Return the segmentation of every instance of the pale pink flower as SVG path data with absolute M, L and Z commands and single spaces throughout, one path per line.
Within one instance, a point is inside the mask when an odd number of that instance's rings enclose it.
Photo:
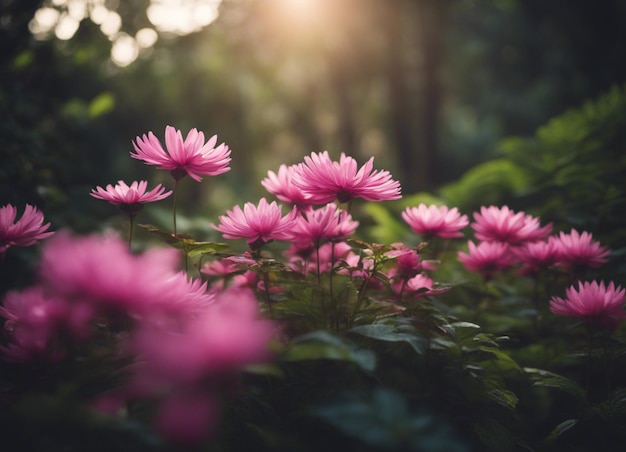
M 448 206 L 438 206 L 434 205 L 426 206 L 423 202 L 417 207 L 408 207 L 401 213 L 402 217 L 408 224 L 413 231 L 428 237 L 453 238 L 462 237 L 463 233 L 459 231 L 469 224 L 468 216 L 460 214 L 457 208 L 448 209 Z
M 167 151 L 162 147 L 161 143 L 152 132 L 137 138 L 133 145 L 135 153 L 131 153 L 131 157 L 143 161 L 147 164 L 170 171 L 175 180 L 181 180 L 186 174 L 197 181 L 202 181 L 201 176 L 212 176 L 221 174 L 230 170 L 229 164 L 231 160 L 229 147 L 223 143 L 216 147 L 217 141 L 217 135 L 212 136 L 205 144 L 204 133 L 194 128 L 190 130 L 183 141 L 182 132 L 171 126 L 167 126 L 165 130 L 165 140 Z
M 573 285 L 566 289 L 566 298 L 552 297 L 550 301 L 550 309 L 554 314 L 571 317 L 578 317 L 591 324 L 614 330 L 625 317 L 624 306 L 626 299 L 625 290 L 611 282 L 606 287 L 603 281 L 598 284 L 596 281 L 584 282 L 578 281 L 578 289 Z
M 44 218 L 42 213 L 36 208 L 27 203 L 23 213 L 20 219 L 16 221 L 17 212 L 17 208 L 10 204 L 0 207 L 0 256 L 11 246 L 29 246 L 54 234 L 54 232 L 46 232 L 51 223 L 43 224 Z
M 313 204 L 326 204 L 336 199 L 341 203 L 346 203 L 355 198 L 362 198 L 369 201 L 395 200 L 401 198 L 401 188 L 399 182 L 392 179 L 390 173 L 384 170 L 373 170 L 373 156 L 359 170 L 356 160 L 342 153 L 339 162 L 331 160 L 327 151 L 306 156 L 303 163 L 297 166 L 292 177 L 293 183 L 300 188 Z
M 466 269 L 482 273 L 485 278 L 490 278 L 495 272 L 509 267 L 514 264 L 515 259 L 511 252 L 508 244 L 500 242 L 480 242 L 477 246 L 472 241 L 468 241 L 468 253 L 459 251 L 457 255 L 460 262 L 464 265 Z
M 273 240 L 289 240 L 291 230 L 295 222 L 296 210 L 292 210 L 286 215 L 282 216 L 282 208 L 274 201 L 269 204 L 265 198 L 261 198 L 257 206 L 249 202 L 245 203 L 243 211 L 239 206 L 235 206 L 232 211 L 228 210 L 226 214 L 219 217 L 220 225 L 212 225 L 213 228 L 221 232 L 226 239 L 236 239 L 245 238 L 252 249 L 256 249 Z
M 210 276 L 217 276 L 224 277 L 229 276 L 242 270 L 242 265 L 235 262 L 231 259 L 227 258 L 220 258 L 213 261 L 204 263 L 201 268 L 200 271 L 202 274 Z
M 347 212 L 340 209 L 334 204 L 327 204 L 320 208 L 303 211 L 296 219 L 291 229 L 291 240 L 295 242 L 300 242 L 318 244 L 324 241 L 341 241 L 354 233 L 359 224 L 359 221 L 353 221 L 351 215 Z
M 283 164 L 280 166 L 277 174 L 272 171 L 268 171 L 267 177 L 260 182 L 268 191 L 274 195 L 281 201 L 294 205 L 299 209 L 303 209 L 311 205 L 311 203 L 303 191 L 293 183 L 293 180 L 296 169 L 296 165 L 287 166 Z
M 532 242 L 528 242 L 511 249 L 523 265 L 519 272 L 522 274 L 531 274 L 555 265 L 560 257 L 558 239 L 554 236 L 549 236 L 548 240 Z
M 603 246 L 598 242 L 593 240 L 592 234 L 586 231 L 580 233 L 573 228 L 569 234 L 560 231 L 558 239 L 559 256 L 558 260 L 558 264 L 565 267 L 588 268 L 596 268 L 608 262 L 609 249 Z
M 475 235 L 476 239 L 486 241 L 496 241 L 503 242 L 513 245 L 519 245 L 525 242 L 543 240 L 551 233 L 552 229 L 551 223 L 541 228 L 539 219 L 526 214 L 522 212 L 515 213 L 506 206 L 499 208 L 495 206 L 486 207 L 482 206 L 479 213 L 475 211 L 473 215 L 476 221 L 470 225 L 475 231 Z
M 107 201 L 113 205 L 132 205 L 158 201 L 166 198 L 171 195 L 172 191 L 165 192 L 165 188 L 160 184 L 150 191 L 146 192 L 147 186 L 147 181 L 133 181 L 129 187 L 124 181 L 120 180 L 115 186 L 108 184 L 105 189 L 99 186 L 92 190 L 90 195 L 95 198 Z

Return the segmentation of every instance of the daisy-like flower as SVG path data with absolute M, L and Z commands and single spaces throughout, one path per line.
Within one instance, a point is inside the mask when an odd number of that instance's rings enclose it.
M 472 241 L 468 241 L 468 247 L 469 253 L 458 251 L 458 260 L 464 265 L 466 269 L 482 273 L 487 280 L 497 271 L 510 267 L 516 261 L 510 250 L 509 245 L 501 242 L 481 242 L 476 246 Z
M 438 206 L 434 205 L 426 206 L 423 202 L 417 207 L 408 207 L 401 213 L 402 217 L 408 224 L 414 232 L 429 237 L 431 236 L 443 238 L 455 238 L 462 237 L 463 233 L 459 231 L 468 225 L 469 221 L 466 215 L 461 215 L 456 207 L 450 209 L 446 206 Z
M 133 145 L 135 153 L 131 153 L 131 157 L 143 161 L 147 164 L 170 171 L 174 179 L 178 181 L 187 175 L 198 182 L 202 180 L 201 176 L 212 176 L 221 174 L 230 170 L 229 164 L 231 159 L 229 147 L 223 143 L 217 146 L 217 135 L 212 136 L 205 144 L 204 133 L 194 128 L 190 130 L 184 140 L 181 131 L 167 125 L 165 132 L 166 151 L 152 132 L 137 138 Z
M 362 198 L 369 201 L 393 200 L 401 198 L 401 188 L 399 182 L 392 179 L 388 171 L 373 170 L 373 156 L 358 170 L 356 160 L 342 153 L 339 162 L 332 161 L 327 151 L 306 156 L 303 163 L 297 166 L 292 179 L 294 184 L 302 190 L 312 204 L 325 204 L 337 200 L 341 203 L 346 203 L 355 198 Z
M 165 191 L 165 188 L 160 184 L 150 191 L 146 192 L 147 186 L 147 181 L 133 181 L 129 187 L 124 181 L 120 180 L 115 186 L 108 184 L 105 189 L 99 186 L 92 190 L 90 195 L 95 198 L 107 201 L 113 205 L 118 205 L 128 214 L 135 214 L 142 208 L 141 204 L 158 201 L 166 198 L 172 194 L 172 191 Z
M 10 204 L 0 207 L 0 257 L 4 254 L 9 247 L 14 246 L 29 246 L 34 244 L 38 241 L 47 238 L 55 232 L 46 232 L 51 223 L 43 224 L 44 218 L 42 213 L 36 208 L 27 204 L 21 218 L 16 221 L 17 212 L 17 208 Z
M 286 215 L 282 216 L 282 208 L 274 201 L 269 204 L 265 198 L 261 198 L 257 206 L 249 202 L 245 204 L 242 210 L 238 205 L 224 215 L 219 217 L 220 225 L 212 225 L 213 228 L 221 232 L 225 239 L 236 239 L 245 238 L 250 248 L 256 250 L 272 240 L 289 240 L 291 236 L 291 230 L 294 226 L 296 211 L 292 210 Z
M 268 171 L 267 177 L 260 182 L 269 192 L 277 197 L 281 201 L 294 205 L 300 209 L 303 209 L 311 205 L 308 196 L 298 187 L 292 182 L 296 169 L 296 165 L 288 166 L 284 164 L 280 166 L 277 174 L 272 171 Z
M 470 225 L 475 231 L 475 235 L 476 239 L 486 241 L 495 241 L 504 242 L 514 246 L 519 245 L 525 242 L 543 240 L 551 233 L 552 229 L 551 223 L 541 228 L 539 219 L 526 214 L 522 211 L 517 213 L 505 206 L 499 208 L 495 206 L 491 206 L 487 207 L 483 206 L 480 211 L 473 214 L 475 222 Z
M 595 268 L 599 267 L 608 261 L 609 249 L 603 246 L 598 242 L 593 240 L 592 234 L 586 231 L 580 233 L 573 228 L 569 234 L 560 231 L 558 239 L 559 256 L 558 260 L 558 264 L 569 268 Z
M 320 208 L 304 211 L 301 215 L 297 217 L 291 230 L 291 239 L 295 242 L 313 243 L 318 244 L 323 241 L 339 241 L 344 239 L 353 234 L 360 222 L 353 221 L 350 214 L 340 209 L 334 204 L 328 204 Z
M 427 276 L 420 273 L 406 281 L 406 284 L 396 282 L 393 286 L 394 290 L 401 295 L 401 291 L 416 298 L 441 294 L 450 290 L 450 287 L 443 287 L 435 288 L 435 284 L 433 280 Z
M 566 290 L 566 298 L 552 297 L 550 301 L 550 310 L 557 315 L 580 318 L 591 324 L 612 330 L 616 328 L 625 316 L 624 307 L 626 300 L 626 291 L 610 282 L 607 287 L 603 281 L 598 284 L 596 281 L 588 282 L 578 281 L 578 290 L 574 284 Z

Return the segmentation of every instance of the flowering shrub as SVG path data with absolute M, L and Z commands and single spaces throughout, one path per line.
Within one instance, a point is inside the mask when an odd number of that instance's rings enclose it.
M 470 217 L 452 206 L 419 204 L 402 210 L 407 235 L 392 243 L 371 243 L 352 214 L 353 203 L 400 200 L 400 185 L 387 171 L 374 170 L 373 157 L 361 168 L 345 153 L 335 162 L 328 152 L 312 153 L 299 164 L 272 170 L 261 183 L 278 201 L 261 200 L 234 207 L 209 225 L 231 243 L 199 241 L 176 230 L 176 188 L 185 175 L 200 183 L 202 176 L 216 176 L 229 170 L 230 150 L 192 128 L 184 141 L 181 132 L 168 125 L 165 135 L 167 152 L 152 133 L 136 139 L 131 157 L 170 172 L 174 180 L 173 232 L 132 222 L 143 203 L 162 201 L 170 195 L 160 184 L 148 192 L 146 180 L 93 189 L 91 196 L 118 205 L 131 221 L 128 242 L 111 231 L 81 236 L 62 230 L 50 238 L 41 213 L 29 205 L 18 223 L 12 204 L 0 211 L 0 252 L 14 245 L 27 246 L 44 239 L 33 287 L 5 292 L 0 312 L 5 324 L 1 348 L 3 396 L 9 408 L 2 414 L 15 427 L 7 440 L 34 451 L 47 446 L 105 451 L 122 442 L 131 450 L 165 450 L 204 446 L 217 450 L 317 450 L 323 447 L 352 450 L 550 450 L 608 444 L 623 437 L 626 382 L 616 366 L 623 363 L 624 349 L 620 337 L 626 294 L 618 283 L 587 279 L 610 259 L 610 251 L 586 231 L 556 232 L 539 218 L 504 206 L 483 206 Z M 155 239 L 138 244 L 132 241 L 136 225 Z M 77 431 L 101 432 L 87 439 Z M 26 426 L 40 435 L 25 435 Z M 247 251 L 236 252 L 241 240 Z

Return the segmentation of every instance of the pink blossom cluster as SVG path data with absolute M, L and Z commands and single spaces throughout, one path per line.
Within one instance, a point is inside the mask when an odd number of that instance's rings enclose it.
M 250 290 L 232 289 L 218 293 L 207 290 L 207 283 L 192 279 L 177 269 L 180 260 L 178 250 L 155 248 L 138 255 L 133 254 L 117 235 L 98 235 L 78 236 L 62 231 L 43 245 L 36 286 L 6 294 L 0 309 L 9 343 L 0 347 L 0 356 L 7 361 L 22 363 L 58 361 L 73 358 L 67 353 L 81 344 L 107 343 L 113 353 L 135 360 L 128 370 L 128 384 L 96 398 L 94 405 L 104 410 L 115 411 L 128 401 L 148 398 L 159 401 L 154 423 L 166 438 L 184 443 L 204 439 L 216 422 L 220 394 L 235 374 L 248 364 L 265 362 L 269 359 L 268 344 L 276 334 L 276 326 L 260 317 L 257 301 Z
M 552 223 L 542 226 L 539 219 L 523 212 L 515 212 L 507 206 L 482 206 L 480 211 L 473 214 L 474 221 L 471 225 L 477 242 L 468 241 L 468 252 L 458 252 L 458 258 L 468 270 L 479 272 L 488 279 L 499 271 L 519 266 L 519 272 L 523 274 L 535 274 L 550 267 L 557 267 L 569 270 L 574 274 L 586 269 L 597 268 L 608 261 L 609 250 L 593 239 L 592 234 L 586 231 L 581 233 L 574 229 L 569 233 L 552 234 Z

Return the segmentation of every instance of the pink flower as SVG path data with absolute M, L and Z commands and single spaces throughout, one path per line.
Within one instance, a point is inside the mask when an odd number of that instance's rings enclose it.
M 251 290 L 240 288 L 230 288 L 218 295 L 214 303 L 210 304 L 198 316 L 188 319 L 175 329 L 142 324 L 135 332 L 128 347 L 142 358 L 136 369 L 136 373 L 131 392 L 138 394 L 147 394 L 176 386 L 187 387 L 204 383 L 210 376 L 217 380 L 240 371 L 242 367 L 250 364 L 266 362 L 271 356 L 268 345 L 277 330 L 274 324 L 260 318 L 258 303 Z
M 98 186 L 91 191 L 91 196 L 95 198 L 104 200 L 114 205 L 130 205 L 158 201 L 166 198 L 171 195 L 172 191 L 165 192 L 165 188 L 160 184 L 150 191 L 146 193 L 147 185 L 147 181 L 133 181 L 129 187 L 124 181 L 119 180 L 115 187 L 108 183 L 106 190 Z
M 596 241 L 592 241 L 593 237 L 591 233 L 584 231 L 581 233 L 572 228 L 570 235 L 561 231 L 558 240 L 559 255 L 558 264 L 566 267 L 589 268 L 596 268 L 609 261 L 607 257 L 611 251 Z
M 217 135 L 212 136 L 205 144 L 203 133 L 194 128 L 190 130 L 185 140 L 183 142 L 182 133 L 171 126 L 167 126 L 165 132 L 166 151 L 152 132 L 137 138 L 133 145 L 135 153 L 131 153 L 131 157 L 143 161 L 147 164 L 170 171 L 175 180 L 181 180 L 186 174 L 197 181 L 202 181 L 201 176 L 212 176 L 221 174 L 230 170 L 229 164 L 231 159 L 229 147 L 223 143 L 216 147 Z
M 179 315 L 191 314 L 196 311 L 199 305 L 209 304 L 213 299 L 206 291 L 206 286 L 197 281 L 189 280 L 175 269 L 179 262 L 179 253 L 174 249 L 153 249 L 140 255 L 135 255 L 130 252 L 125 242 L 115 235 L 94 235 L 79 237 L 63 232 L 47 242 L 42 250 L 39 273 L 43 285 L 61 296 L 79 303 L 87 303 L 101 313 L 113 313 L 135 317 L 156 316 L 154 315 L 171 316 L 175 311 Z
M 355 198 L 362 198 L 369 201 L 395 200 L 401 198 L 399 182 L 392 179 L 388 171 L 373 170 L 373 156 L 357 172 L 357 163 L 355 159 L 342 153 L 339 163 L 331 160 L 327 151 L 320 153 L 313 153 L 305 158 L 304 163 L 297 166 L 292 178 L 294 184 L 302 190 L 312 204 L 326 204 L 336 199 L 341 203 L 348 202 Z
M 408 207 L 401 213 L 402 217 L 416 233 L 426 236 L 434 236 L 442 238 L 454 238 L 463 236 L 464 235 L 459 231 L 468 225 L 469 221 L 466 215 L 460 215 L 457 208 L 448 209 L 446 206 L 439 206 L 433 205 L 427 206 L 422 203 L 417 207 Z
M 322 244 L 318 249 L 310 243 L 293 243 L 290 248 L 284 252 L 284 256 L 289 259 L 288 266 L 293 270 L 304 274 L 313 273 L 317 273 L 318 256 L 319 254 L 319 269 L 321 273 L 328 271 L 332 268 L 340 264 L 341 259 L 345 259 L 352 250 L 352 247 L 345 242 L 335 242 Z
M 486 241 L 496 241 L 503 242 L 513 245 L 518 245 L 528 241 L 536 241 L 545 239 L 551 232 L 552 228 L 551 224 L 541 227 L 538 219 L 521 212 L 516 213 L 505 206 L 501 208 L 494 206 L 487 207 L 483 206 L 480 211 L 473 214 L 475 222 L 470 225 L 475 231 L 475 235 L 476 239 Z
M 291 240 L 295 242 L 313 243 L 318 244 L 323 241 L 339 241 L 344 239 L 353 234 L 360 222 L 353 221 L 350 214 L 340 209 L 334 204 L 328 204 L 318 209 L 311 209 L 303 212 L 297 217 L 291 230 Z
M 250 202 L 245 203 L 243 211 L 239 206 L 235 206 L 232 211 L 228 210 L 226 215 L 219 217 L 220 225 L 213 225 L 213 228 L 221 232 L 226 239 L 236 239 L 245 238 L 252 249 L 256 249 L 273 240 L 289 240 L 291 230 L 294 225 L 296 211 L 292 210 L 289 214 L 282 216 L 282 208 L 273 201 L 270 205 L 265 198 L 261 198 L 257 207 Z
M 578 291 L 574 285 L 566 289 L 566 298 L 552 297 L 550 301 L 550 310 L 557 315 L 580 318 L 589 323 L 612 330 L 616 328 L 625 316 L 624 305 L 626 301 L 625 290 L 611 282 L 606 287 L 603 281 L 599 285 L 596 281 L 584 282 L 578 281 Z
M 283 164 L 280 166 L 277 174 L 272 171 L 268 171 L 268 176 L 260 182 L 268 191 L 274 195 L 281 201 L 294 205 L 299 209 L 303 209 L 311 205 L 311 203 L 308 198 L 301 189 L 294 184 L 293 180 L 296 169 L 296 165 L 287 166 Z
M 404 287 L 404 292 L 415 297 L 422 297 L 436 295 L 444 293 L 451 289 L 447 287 L 434 288 L 434 281 L 426 275 L 420 273 L 407 281 Z M 397 289 L 403 285 L 394 285 L 394 289 L 399 290 Z
M 558 239 L 554 236 L 550 236 L 548 240 L 524 243 L 520 246 L 512 248 L 513 253 L 516 255 L 523 265 L 519 272 L 522 274 L 528 274 L 535 273 L 541 270 L 549 267 L 555 265 L 559 258 L 559 246 Z
M 510 267 L 515 261 L 514 257 L 511 253 L 509 247 L 506 243 L 498 242 L 481 242 L 476 246 L 472 241 L 468 241 L 468 245 L 469 253 L 458 251 L 458 259 L 468 270 L 482 273 L 485 278 L 489 278 L 497 271 Z
M 55 232 L 45 232 L 49 227 L 51 223 L 42 224 L 44 220 L 43 215 L 40 211 L 27 203 L 21 218 L 16 221 L 17 212 L 17 208 L 10 204 L 0 207 L 0 256 L 11 246 L 29 246 L 34 244 L 38 241 L 51 236 Z
M 8 347 L 0 347 L 4 354 L 6 360 L 18 362 L 27 362 L 40 358 L 55 360 L 61 357 L 62 353 L 57 347 L 61 337 L 66 340 L 81 341 L 89 337 L 93 311 L 87 307 L 74 304 L 56 295 L 46 294 L 42 287 L 33 287 L 20 292 L 9 292 L 5 297 L 3 304 L 0 308 L 0 316 L 5 318 L 4 328 L 10 335 L 10 341 Z

